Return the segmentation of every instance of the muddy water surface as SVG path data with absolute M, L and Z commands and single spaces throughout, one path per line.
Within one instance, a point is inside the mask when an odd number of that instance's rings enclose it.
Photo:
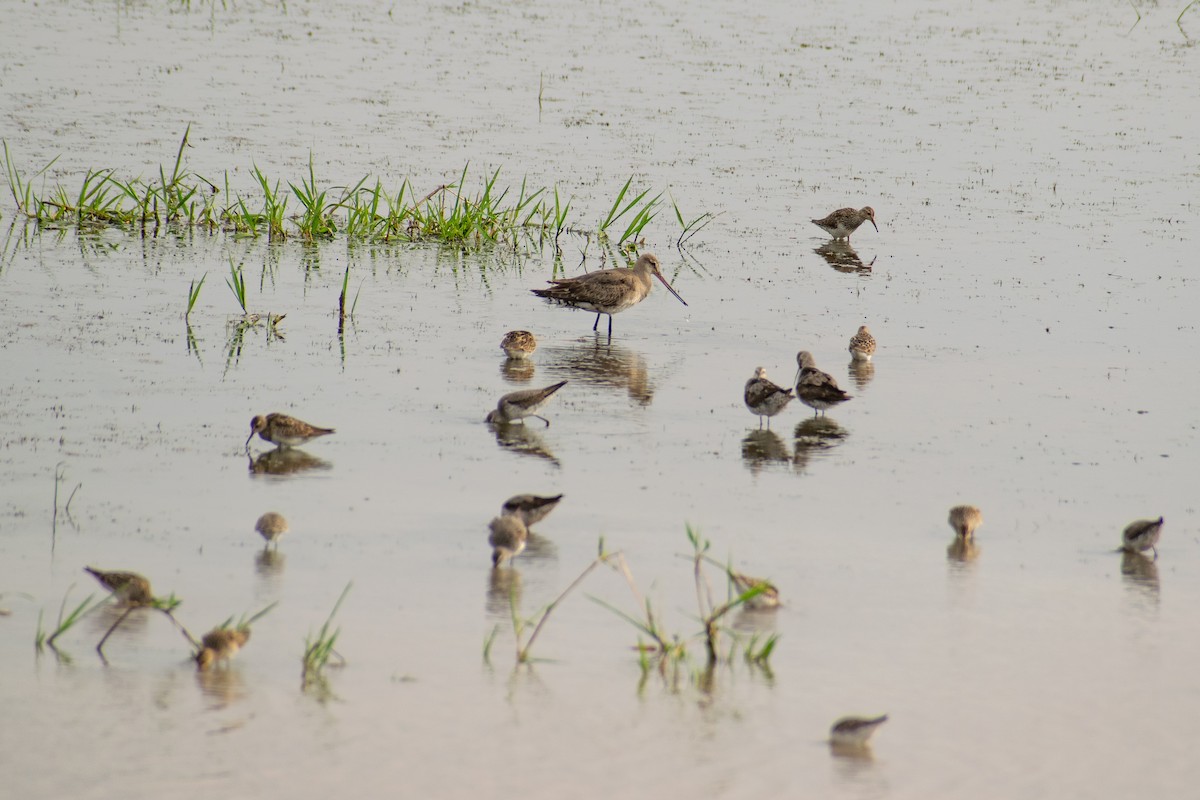
M 1182 796 L 1197 780 L 1200 547 L 1192 477 L 1198 473 L 1194 311 L 1200 66 L 1169 2 L 1141 9 L 1069 1 L 970 5 L 868 2 L 834 12 L 828 4 L 586 4 L 556 11 L 534 3 L 272 5 L 6 4 L 0 80 L 0 131 L 18 165 L 74 188 L 89 167 L 153 176 L 191 123 L 190 169 L 250 194 L 252 165 L 298 183 L 312 158 L 319 179 L 334 186 L 377 175 L 392 191 L 408 176 L 420 192 L 456 178 L 464 163 L 574 195 L 581 227 L 593 227 L 624 180 L 671 191 L 685 213 L 721 215 L 681 254 L 669 208 L 646 232 L 687 307 L 660 291 L 615 320 L 613 340 L 591 334 L 592 315 L 544 306 L 527 292 L 561 269 L 599 268 L 603 249 L 569 237 L 558 265 L 550 248 L 470 254 L 436 246 L 277 245 L 202 233 L 6 232 L 0 265 L 0 607 L 1 766 L 15 797 L 108 797 L 130 785 L 158 796 L 241 795 L 572 796 L 1075 797 Z M 554 612 L 534 651 L 546 661 L 514 671 L 509 602 L 530 616 L 559 593 L 605 545 L 620 550 L 670 632 L 697 630 L 685 521 L 713 542 L 713 555 L 779 584 L 785 608 L 733 619 L 739 630 L 780 634 L 769 673 L 737 661 L 703 682 L 699 644 L 678 684 L 639 678 L 632 627 L 584 595 L 636 612 L 624 580 L 601 570 Z M 279 600 L 228 671 L 197 677 L 182 639 L 163 618 L 137 615 L 108 642 L 106 668 L 91 650 L 114 616 L 101 610 L 62 637 L 62 659 L 32 651 L 38 616 L 93 590 L 82 566 L 135 569 L 185 600 L 178 617 L 198 631 Z M 740 396 L 756 365 L 785 383 L 805 348 L 856 397 L 817 421 L 797 402 L 761 431 Z M 485 525 L 508 495 L 528 491 L 567 495 L 513 570 L 490 570 Z M 277 409 L 339 430 L 282 462 L 242 452 L 250 416 Z M 331 672 L 331 700 L 300 692 L 299 654 L 351 580 L 338 620 L 347 667 Z M 569 381 L 545 412 L 553 425 L 494 432 L 481 419 L 502 392 Z M 839 715 L 889 712 L 870 754 L 833 755 L 822 738 Z M 251 311 L 287 313 L 276 337 L 260 326 L 235 337 L 233 297 L 222 281 L 230 260 L 246 264 Z M 834 248 L 805 220 L 846 205 L 874 205 L 881 224 Z M 1127 521 L 1162 514 L 1168 519 L 1157 563 L 1112 552 Z M 967 501 L 984 509 L 977 551 L 949 551 L 948 507 Z M 529 366 L 506 363 L 497 343 L 516 326 L 537 332 L 541 344 Z M 850 370 L 845 342 L 865 321 L 881 342 L 872 370 Z M 264 558 L 253 520 L 272 509 L 292 521 L 277 554 Z M 362 291 L 353 324 L 337 336 L 336 300 L 346 266 Z M 189 331 L 181 316 L 187 283 L 209 273 Z M 482 642 L 500 625 L 487 666 Z

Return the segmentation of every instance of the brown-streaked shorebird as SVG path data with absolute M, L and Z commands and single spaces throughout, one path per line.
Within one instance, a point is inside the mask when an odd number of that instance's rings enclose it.
M 982 513 L 979 508 L 972 505 L 959 505 L 950 509 L 948 523 L 954 530 L 958 537 L 965 540 L 973 538 L 975 530 L 983 523 Z
M 854 336 L 850 339 L 849 346 L 849 350 L 853 360 L 870 361 L 876 350 L 877 346 L 876 340 L 866 325 L 861 325 Z
M 319 437 L 334 433 L 334 429 L 318 427 L 288 415 L 280 413 L 270 413 L 265 416 L 259 415 L 252 418 L 250 425 L 250 434 L 246 441 L 246 448 L 257 433 L 261 439 L 282 448 L 295 447 Z
M 835 240 L 849 240 L 850 235 L 864 222 L 870 220 L 878 233 L 878 227 L 875 221 L 875 211 L 868 206 L 861 209 L 846 208 L 838 209 L 821 219 L 813 219 L 812 223 L 824 230 Z
M 531 332 L 522 330 L 515 330 L 507 332 L 501 342 L 500 347 L 510 359 L 527 359 L 536 350 L 537 344 L 536 339 Z
M 206 670 L 222 662 L 227 664 L 248 640 L 250 636 L 250 628 L 215 628 L 203 636 L 195 658 L 199 670 Z
M 268 547 L 274 544 L 277 548 L 279 538 L 289 530 L 288 521 L 280 514 L 274 511 L 265 513 L 256 520 L 255 529 L 266 541 Z
M 830 742 L 835 745 L 850 747 L 864 747 L 877 728 L 889 719 L 885 714 L 874 718 L 844 717 L 835 722 L 830 731 Z
M 744 403 L 748 409 L 759 417 L 761 430 L 765 417 L 769 428 L 771 417 L 782 411 L 793 398 L 793 389 L 784 389 L 767 378 L 767 371 L 762 367 L 758 367 L 755 372 L 754 377 L 746 383 L 744 393 Z
M 564 495 L 560 494 L 556 496 L 546 497 L 529 494 L 520 494 L 512 497 L 505 501 L 501 510 L 502 515 L 510 515 L 519 517 L 524 525 L 529 528 L 546 517 L 558 504 Z
M 550 421 L 535 413 L 548 402 L 552 395 L 565 385 L 566 381 L 561 382 L 539 389 L 521 390 L 509 393 L 501 397 L 497 404 L 497 408 L 486 415 L 485 422 L 504 424 L 532 416 L 542 420 L 548 428 Z
M 1128 552 L 1136 552 L 1150 550 L 1154 553 L 1154 560 L 1158 560 L 1156 546 L 1165 520 L 1161 515 L 1157 520 L 1143 519 L 1131 523 L 1124 529 L 1122 537 L 1122 549 Z
M 601 314 L 609 315 L 608 336 L 612 336 L 612 316 L 640 303 L 651 291 L 651 276 L 658 278 L 671 294 L 683 304 L 688 305 L 668 282 L 662 272 L 659 261 L 653 253 L 648 252 L 641 255 L 632 269 L 619 268 L 596 271 L 570 278 L 550 280 L 550 288 L 531 290 L 535 295 L 567 306 L 596 312 L 597 316 L 592 329 L 597 332 Z
M 138 606 L 151 604 L 154 600 L 150 582 L 144 577 L 136 573 L 125 571 L 108 571 L 96 569 L 89 566 L 83 569 L 95 577 L 103 587 L 109 590 L 120 603 L 130 606 Z
M 816 368 L 814 358 L 809 351 L 800 351 L 797 355 L 798 370 L 796 378 L 796 396 L 806 405 L 814 409 L 814 417 L 818 412 L 823 415 L 826 409 L 852 398 L 848 394 L 839 388 L 835 379 L 830 375 Z
M 527 528 L 519 516 L 508 514 L 494 518 L 489 524 L 490 532 L 488 542 L 493 547 L 492 560 L 494 568 L 499 566 L 506 560 L 510 561 L 524 550 L 528 537 Z
M 761 589 L 758 594 L 748 599 L 744 604 L 746 608 L 756 610 L 770 609 L 779 607 L 781 603 L 777 587 L 769 581 L 729 570 L 728 574 L 740 596 L 753 589 Z

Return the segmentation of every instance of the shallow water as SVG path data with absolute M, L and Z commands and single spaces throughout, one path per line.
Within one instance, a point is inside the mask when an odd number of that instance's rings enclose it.
M 282 245 L 196 233 L 145 239 L 119 232 L 7 234 L 0 263 L 0 442 L 0 593 L 0 638 L 0 764 L 15 797 L 107 797 L 131 783 L 162 796 L 229 793 L 579 796 L 1072 797 L 1180 796 L 1195 782 L 1198 575 L 1196 373 L 1185 365 L 1195 330 L 1197 51 L 1175 26 L 1176 6 L 1123 7 L 1067 2 L 948 7 L 868 2 L 835 19 L 823 7 L 595 3 L 560 14 L 532 3 L 177 8 L 171 4 L 7 5 L 6 24 L 24 32 L 0 60 L 0 120 L 16 163 L 73 187 L 88 167 L 154 175 L 191 122 L 190 168 L 251 192 L 250 166 L 299 182 L 311 153 L 319 180 L 339 186 L 368 174 L 429 188 L 455 178 L 464 164 L 574 195 L 583 225 L 603 214 L 625 178 L 670 191 L 687 214 L 721 214 L 680 254 L 669 208 L 647 233 L 687 308 L 661 291 L 615 320 L 613 341 L 591 334 L 592 315 L 545 306 L 529 295 L 557 266 L 549 249 L 510 256 L 427 246 Z M 554 612 L 533 652 L 547 661 L 514 672 L 508 597 L 530 616 L 567 586 L 604 544 L 621 551 L 672 633 L 697 629 L 685 521 L 713 542 L 713 556 L 778 583 L 786 607 L 733 620 L 739 628 L 780 634 L 770 675 L 736 661 L 711 682 L 639 680 L 632 627 L 584 596 L 636 611 L 623 579 L 600 570 Z M 105 668 L 91 650 L 113 617 L 100 611 L 62 638 L 69 661 L 31 650 L 38 612 L 93 591 L 82 565 L 135 569 L 185 600 L 177 615 L 196 631 L 279 600 L 227 673 L 198 676 L 167 620 L 137 615 L 109 641 Z M 819 421 L 796 402 L 761 432 L 740 397 L 756 365 L 785 383 L 802 348 L 856 396 Z M 529 491 L 567 495 L 512 571 L 490 571 L 485 526 L 508 495 Z M 275 409 L 339 429 L 272 473 L 256 472 L 241 449 L 250 416 Z M 347 667 L 331 671 L 332 701 L 300 693 L 299 654 L 349 581 L 355 585 L 337 617 Z M 503 392 L 568 380 L 544 413 L 553 424 L 495 433 L 481 419 Z M 232 257 L 252 279 L 250 310 L 288 313 L 277 338 L 257 327 L 236 347 L 227 321 L 237 307 L 221 281 Z M 834 755 L 821 740 L 839 715 L 889 712 L 869 759 Z M 869 202 L 881 223 L 834 249 L 806 219 Z M 1127 521 L 1162 514 L 1168 519 L 1157 563 L 1113 553 Z M 974 559 L 955 559 L 945 512 L 962 501 L 980 505 L 985 517 Z M 881 343 L 871 372 L 851 372 L 845 342 L 866 321 Z M 505 363 L 498 340 L 517 326 L 539 334 L 532 368 Z M 292 521 L 275 558 L 264 558 L 252 524 L 267 509 Z M 354 322 L 339 340 L 335 304 L 346 265 L 363 288 Z M 188 282 L 209 273 L 192 321 L 193 351 L 181 315 Z M 575 274 L 583 240 L 568 240 L 561 266 Z M 482 641 L 499 624 L 488 667 Z

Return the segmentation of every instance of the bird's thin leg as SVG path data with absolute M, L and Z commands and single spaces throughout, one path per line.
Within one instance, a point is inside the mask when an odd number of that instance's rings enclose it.
M 609 314 L 608 327 L 608 338 L 611 339 L 612 333 L 612 326 L 613 318 L 611 314 Z
M 530 415 L 537 418 L 541 420 L 545 423 L 546 427 L 550 427 L 550 421 L 547 419 L 539 415 L 533 414 L 535 415 Z
M 600 313 L 597 313 L 596 319 L 595 319 L 593 327 L 593 332 L 598 331 L 598 326 L 601 315 Z M 610 321 L 611 323 L 611 316 Z
M 131 606 L 125 610 L 122 614 L 113 624 L 108 630 L 96 646 L 96 650 L 103 661 L 107 664 L 107 660 L 103 653 L 103 646 L 112 633 L 118 628 L 125 619 L 138 606 Z
M 1152 546 L 1151 548 L 1154 555 L 1154 561 L 1157 561 L 1157 552 L 1156 547 Z

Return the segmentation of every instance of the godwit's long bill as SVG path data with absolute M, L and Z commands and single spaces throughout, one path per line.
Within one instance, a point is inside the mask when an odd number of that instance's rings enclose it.
M 567 306 L 597 312 L 593 328 L 596 332 L 602 314 L 609 315 L 608 336 L 612 336 L 612 316 L 636 305 L 647 297 L 652 287 L 651 276 L 656 277 L 677 300 L 687 307 L 686 301 L 673 289 L 662 273 L 658 258 L 652 253 L 643 253 L 632 269 L 618 268 L 597 271 L 570 278 L 551 280 L 549 288 L 531 290 L 535 295 Z

